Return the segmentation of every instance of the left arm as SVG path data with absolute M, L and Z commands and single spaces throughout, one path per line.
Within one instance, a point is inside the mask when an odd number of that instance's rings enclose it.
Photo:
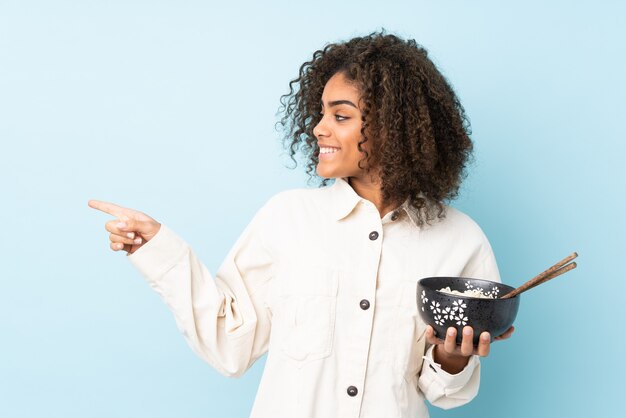
M 431 404 L 446 409 L 460 406 L 472 400 L 478 392 L 480 381 L 480 357 L 486 357 L 490 350 L 490 336 L 488 332 L 482 332 L 478 347 L 473 347 L 473 328 L 468 326 L 464 327 L 461 346 L 456 344 L 456 329 L 452 327 L 448 328 L 445 339 L 436 338 L 432 327 L 428 326 L 425 335 L 428 348 L 424 356 L 424 361 L 418 382 L 420 388 Z M 482 241 L 469 258 L 460 276 L 465 277 L 478 277 L 494 281 L 501 282 L 494 254 L 486 237 L 482 233 Z M 513 332 L 513 326 L 502 335 L 495 338 L 496 340 L 509 338 Z

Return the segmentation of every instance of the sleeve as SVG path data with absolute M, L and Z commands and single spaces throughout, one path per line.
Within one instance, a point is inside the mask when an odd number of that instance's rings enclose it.
M 422 368 L 418 381 L 418 385 L 428 401 L 433 405 L 443 409 L 448 409 L 464 405 L 469 402 L 477 395 L 480 381 L 480 362 L 478 356 L 474 355 L 470 357 L 469 361 L 465 368 L 459 373 L 452 375 L 445 371 L 439 364 L 434 361 L 432 352 L 434 347 L 432 344 L 426 351 Z
M 499 271 L 494 253 L 490 244 L 487 238 L 481 230 L 479 230 L 481 239 L 477 249 L 467 263 L 460 275 L 462 277 L 471 277 L 489 280 L 497 282 L 501 282 Z
M 475 355 L 471 356 L 465 368 L 459 373 L 452 375 L 443 370 L 440 364 L 435 362 L 432 353 L 434 346 L 428 346 L 425 353 L 418 383 L 420 390 L 424 393 L 427 400 L 433 405 L 445 409 L 461 406 L 469 402 L 477 395 L 480 384 L 480 363 L 479 356 Z M 458 276 L 480 278 L 500 282 L 500 275 L 490 243 L 482 231 L 476 224 L 479 239 L 462 271 Z
M 269 308 L 266 303 L 268 287 L 273 275 L 273 258 L 265 243 L 264 229 L 269 226 L 269 208 L 266 204 L 257 214 L 241 235 L 218 270 L 214 278 L 187 243 L 166 226 L 162 224 L 158 233 L 146 244 L 127 258 L 135 266 L 172 312 L 178 327 L 194 352 L 224 376 L 240 376 L 261 356 L 267 351 L 271 324 Z

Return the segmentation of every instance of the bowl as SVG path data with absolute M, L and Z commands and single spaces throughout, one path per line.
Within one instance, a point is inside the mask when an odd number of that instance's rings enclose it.
M 460 277 L 429 277 L 418 280 L 417 291 L 417 298 L 418 310 L 424 322 L 434 328 L 436 337 L 444 339 L 448 327 L 453 327 L 457 329 L 457 344 L 461 343 L 463 327 L 470 325 L 474 330 L 474 345 L 478 345 L 478 338 L 483 331 L 489 331 L 492 340 L 502 334 L 513 324 L 518 311 L 520 300 L 520 295 L 505 299 L 496 299 L 515 288 L 498 282 L 480 279 Z M 460 295 L 454 295 L 441 292 L 438 290 L 446 287 L 462 292 L 469 290 L 480 290 L 486 295 L 495 297 L 490 299 Z

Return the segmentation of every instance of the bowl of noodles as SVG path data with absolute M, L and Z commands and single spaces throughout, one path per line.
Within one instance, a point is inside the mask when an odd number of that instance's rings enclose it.
M 474 278 L 456 277 L 430 277 L 419 280 L 417 287 L 417 298 L 418 310 L 423 321 L 434 328 L 437 338 L 445 339 L 446 332 L 449 327 L 457 328 L 457 344 L 461 344 L 462 330 L 465 326 L 471 326 L 474 330 L 474 345 L 478 345 L 478 338 L 483 331 L 489 331 L 492 340 L 503 333 L 513 324 L 519 308 L 520 296 L 503 299 L 499 298 L 515 288 L 498 282 Z

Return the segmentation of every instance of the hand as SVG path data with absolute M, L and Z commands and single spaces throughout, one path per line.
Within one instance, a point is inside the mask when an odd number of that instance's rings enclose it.
M 490 349 L 490 334 L 486 331 L 481 333 L 478 346 L 473 346 L 473 329 L 469 326 L 464 327 L 461 345 L 456 345 L 456 336 L 457 330 L 453 327 L 449 327 L 446 333 L 445 341 L 434 336 L 434 329 L 429 325 L 426 330 L 426 339 L 429 344 L 435 345 L 433 355 L 435 362 L 441 364 L 443 369 L 450 373 L 455 374 L 459 372 L 465 367 L 471 355 L 478 355 L 482 357 L 488 356 Z M 500 336 L 494 338 L 494 340 L 503 340 L 508 338 L 514 333 L 514 327 L 512 326 Z
M 142 246 L 156 235 L 162 225 L 155 220 L 142 212 L 131 209 L 122 207 L 111 203 L 95 200 L 89 200 L 88 205 L 92 208 L 97 209 L 118 218 L 110 221 L 105 224 L 105 229 L 110 232 L 110 248 L 114 251 L 123 250 L 130 254 L 134 253 Z

